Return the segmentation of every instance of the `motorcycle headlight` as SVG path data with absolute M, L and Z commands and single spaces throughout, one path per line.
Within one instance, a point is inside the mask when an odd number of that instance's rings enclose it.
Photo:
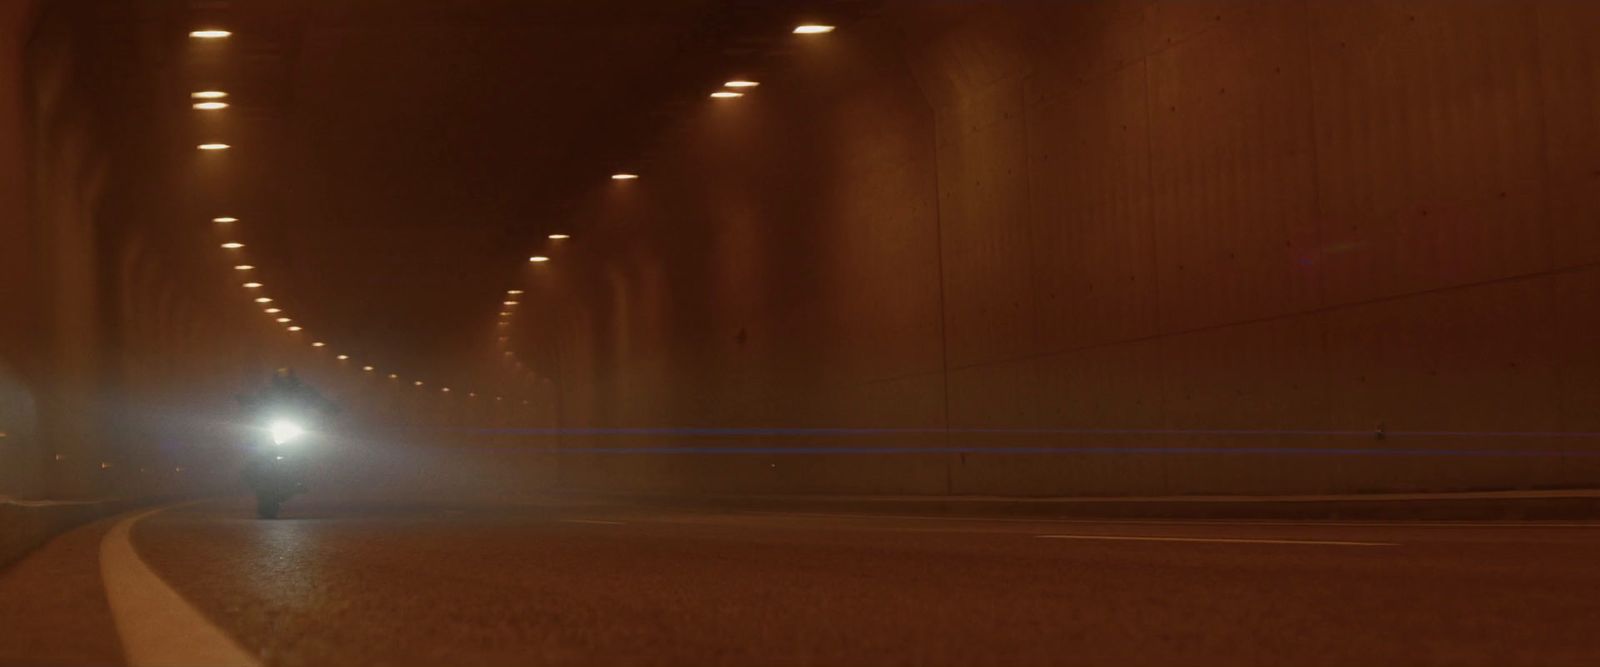
M 303 428 L 298 424 L 294 422 L 286 420 L 277 420 L 272 423 L 269 428 L 274 444 L 278 445 L 282 445 L 295 440 L 304 434 Z

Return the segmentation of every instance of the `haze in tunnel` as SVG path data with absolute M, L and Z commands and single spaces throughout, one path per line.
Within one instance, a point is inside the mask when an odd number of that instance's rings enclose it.
M 227 498 L 150 519 L 149 535 L 191 535 L 246 563 L 289 542 L 330 549 L 389 520 L 422 536 L 416 572 L 456 527 L 430 512 L 505 510 L 460 534 L 483 551 L 525 532 L 583 548 L 528 555 L 580 562 L 630 540 L 548 533 L 542 521 L 628 522 L 607 504 L 571 511 L 573 497 L 703 503 L 892 502 L 950 513 L 982 500 L 986 513 L 1074 511 L 1070 499 L 1317 498 L 1359 503 L 1370 494 L 1489 494 L 1471 499 L 1563 497 L 1560 516 L 1590 515 L 1600 475 L 1600 52 L 1600 3 L 1571 0 L 672 0 L 0 0 L 0 498 L 0 508 L 232 497 L 275 416 L 251 403 L 285 367 L 337 407 L 306 427 L 314 470 L 302 515 L 263 529 L 227 524 Z M 694 540 L 790 528 L 665 512 L 648 521 L 709 525 Z M 1243 540 L 1435 544 L 1406 535 L 1256 535 Z M 928 546 L 928 571 L 984 559 L 943 543 Z M 1541 532 L 1532 544 L 1560 543 L 1551 568 L 1582 559 L 1587 543 Z M 785 533 L 825 561 L 850 548 Z M 1592 647 L 1551 625 L 1567 656 L 1590 657 Z M 548 656 L 594 660 L 599 654 L 556 641 Z M 221 592 L 177 585 L 205 613 Z M 1317 561 L 1344 574 L 1366 567 L 1362 557 Z M 1169 505 L 1120 505 L 1118 515 L 1156 516 Z M 344 551 L 328 568 L 363 569 L 366 556 Z M 674 553 L 740 558 L 697 541 Z M 151 537 L 140 549 L 169 555 L 178 543 Z M 4 543 L 32 546 L 54 532 L 33 530 Z M 1570 619 L 1581 601 L 1533 611 Z M 131 523 L 93 533 L 141 540 Z M 360 656 L 307 652 L 307 663 Z M 834 663 L 848 655 L 789 653 Z

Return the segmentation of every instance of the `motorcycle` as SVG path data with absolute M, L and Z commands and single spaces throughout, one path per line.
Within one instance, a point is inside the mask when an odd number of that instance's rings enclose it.
M 254 490 L 257 501 L 257 515 L 264 520 L 276 518 L 283 503 L 293 496 L 305 491 L 304 474 L 306 466 L 304 446 L 311 437 L 304 427 L 305 420 L 297 416 L 278 415 L 270 419 L 263 437 L 250 454 L 244 470 L 245 481 Z

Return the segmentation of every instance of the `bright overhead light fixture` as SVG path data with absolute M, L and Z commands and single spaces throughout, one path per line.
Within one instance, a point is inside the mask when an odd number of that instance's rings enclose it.
M 639 178 L 638 174 L 628 173 L 616 173 L 611 176 L 611 180 L 634 180 Z
M 347 360 L 350 358 L 349 355 L 345 354 L 339 354 L 341 355 L 337 355 L 336 359 L 341 360 Z
M 202 29 L 189 32 L 189 37 L 197 39 L 222 39 L 231 36 L 231 31 L 219 29 Z
M 254 265 L 242 264 L 240 265 L 236 265 L 233 267 L 235 270 L 246 271 L 255 269 Z
M 509 317 L 513 314 L 512 313 L 508 311 L 502 311 L 498 314 L 502 317 Z
M 503 302 L 503 305 L 512 306 L 518 305 L 519 301 L 513 300 L 508 300 Z
M 570 235 L 566 234 L 557 233 L 548 235 L 548 238 L 552 240 L 565 240 L 571 238 Z
M 291 332 L 298 332 L 303 330 L 302 326 L 295 325 L 287 327 L 287 330 Z
M 722 99 L 744 97 L 743 93 L 732 91 L 718 91 L 710 94 L 710 97 Z
M 243 287 L 251 289 L 263 287 L 263 284 L 258 282 L 247 282 L 242 285 Z
M 193 92 L 190 95 L 192 99 L 219 99 L 227 97 L 229 93 L 218 90 L 206 90 Z
M 519 289 L 513 289 L 511 290 L 507 290 L 507 295 L 520 295 L 524 293 L 524 291 Z
M 749 88 L 759 86 L 759 82 L 747 80 L 733 80 L 725 83 L 724 86 L 730 88 Z
M 222 217 L 217 217 L 212 219 L 213 222 L 220 223 L 230 223 L 239 221 L 237 218 L 229 216 Z
M 364 366 L 362 370 L 366 372 L 371 372 L 375 371 L 375 367 L 370 365 L 366 365 L 368 366 Z
M 228 103 L 217 101 L 210 101 L 208 102 L 202 102 L 194 103 L 191 107 L 197 110 L 221 110 L 229 107 Z
M 260 303 L 272 303 L 273 299 L 266 297 L 259 297 L 254 299 L 255 302 Z
M 279 308 L 274 307 L 264 308 L 263 312 L 269 314 L 276 314 L 283 311 Z
M 549 258 L 544 256 L 533 256 L 529 258 L 530 262 L 536 263 L 540 263 L 549 261 Z
M 442 386 L 441 391 L 445 393 L 448 393 L 452 390 L 448 387 L 443 387 Z
M 802 24 L 793 29 L 793 34 L 822 34 L 829 33 L 835 30 L 835 26 L 816 24 Z
M 311 343 L 313 347 L 318 347 L 318 348 L 327 346 L 326 345 L 326 343 L 321 341 Z
M 205 143 L 197 146 L 198 150 L 211 151 L 228 150 L 231 146 L 224 143 Z
M 390 373 L 388 376 L 389 379 L 398 379 L 399 377 L 398 375 L 394 373 Z
M 292 322 L 292 319 L 288 317 L 279 317 L 275 319 L 279 323 L 288 323 Z
M 413 384 L 418 387 L 423 386 L 424 382 L 419 380 L 413 382 Z
M 227 249 L 239 249 L 244 247 L 244 244 L 237 242 L 228 242 L 221 244 L 221 247 Z

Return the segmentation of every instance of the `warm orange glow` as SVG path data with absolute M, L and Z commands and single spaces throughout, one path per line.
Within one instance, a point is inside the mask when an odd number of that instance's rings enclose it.
M 711 93 L 710 97 L 722 99 L 744 97 L 743 93 L 731 91 L 719 91 Z
M 290 326 L 286 329 L 291 332 L 298 332 L 304 329 L 297 325 L 293 326 Z
M 258 303 L 272 303 L 273 299 L 266 297 L 259 297 L 253 300 Z
M 336 359 L 343 361 L 343 360 L 347 360 L 350 358 L 349 355 L 343 354 L 339 354 L 341 355 L 337 355 Z
M 369 366 L 364 366 L 362 370 L 366 372 L 371 372 L 375 371 L 375 367 L 368 365 Z
M 503 311 L 498 314 L 502 317 L 509 317 L 513 314 L 511 312 Z
M 793 34 L 822 34 L 831 32 L 836 28 L 830 25 L 810 24 L 805 24 L 794 27 Z
M 503 305 L 512 306 L 518 305 L 519 302 L 515 300 L 508 300 L 503 302 Z
M 263 312 L 269 314 L 275 314 L 281 312 L 280 308 L 274 307 L 264 308 Z
M 221 39 L 229 37 L 232 33 L 228 30 L 214 29 L 203 29 L 189 32 L 189 37 L 197 39 Z
M 280 317 L 275 320 L 280 323 L 287 323 L 292 322 L 292 319 L 288 317 Z
M 312 343 L 313 348 L 314 347 L 318 347 L 318 348 L 327 346 L 325 342 L 318 341 Z
M 565 240 L 571 238 L 570 235 L 558 233 L 556 234 L 551 234 L 547 237 L 552 240 Z
M 205 143 L 197 146 L 198 150 L 211 151 L 228 150 L 231 146 L 224 143 Z
M 388 375 L 389 380 L 390 379 L 398 379 L 398 375 L 394 373 L 392 373 Z
M 634 180 L 639 178 L 638 174 L 626 173 L 616 173 L 611 176 L 611 179 L 616 180 Z
M 242 285 L 243 287 L 251 289 L 259 288 L 263 286 L 263 284 L 258 282 L 247 282 Z
M 221 110 L 229 107 L 228 103 L 216 101 L 211 101 L 209 102 L 199 102 L 192 105 L 193 108 L 199 110 Z
M 191 93 L 191 99 L 218 99 L 227 97 L 228 93 L 218 90 L 195 91 Z
M 730 88 L 746 88 L 755 87 L 760 85 L 758 82 L 746 80 L 733 80 L 725 83 L 724 86 Z
M 424 385 L 423 381 L 417 380 L 419 381 L 414 381 L 414 385 L 419 387 Z
M 445 393 L 448 393 L 452 390 L 448 387 L 443 387 L 442 386 L 441 391 Z
M 254 265 L 242 264 L 240 265 L 235 265 L 234 268 L 236 270 L 246 271 L 255 269 Z
M 549 258 L 544 256 L 533 256 L 529 258 L 529 262 L 540 263 L 549 261 Z
M 508 295 L 521 295 L 525 291 L 516 289 L 506 291 Z
M 221 247 L 227 249 L 236 249 L 243 248 L 244 244 L 237 242 L 228 242 L 221 244 Z
M 225 216 L 223 217 L 219 217 L 213 218 L 213 222 L 220 223 L 230 223 L 238 221 L 238 219 L 234 217 Z

